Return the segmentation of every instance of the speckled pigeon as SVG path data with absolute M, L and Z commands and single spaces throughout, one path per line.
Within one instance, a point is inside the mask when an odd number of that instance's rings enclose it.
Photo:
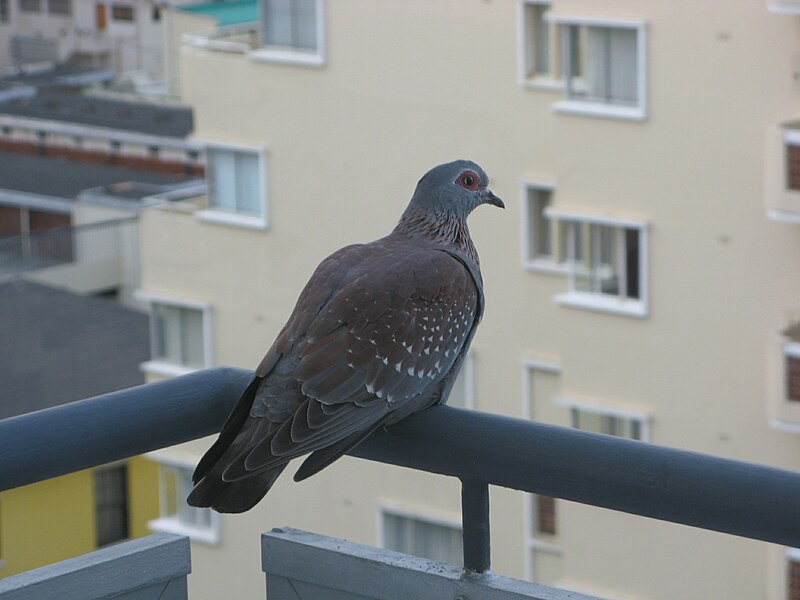
M 476 163 L 461 160 L 437 166 L 423 176 L 393 233 L 372 243 L 347 246 L 321 262 L 300 296 L 290 318 L 267 353 L 224 426 L 218 439 L 202 458 L 193 475 L 196 486 L 187 500 L 192 506 L 211 507 L 221 512 L 243 512 L 262 499 L 291 459 L 310 453 L 293 478 L 299 482 L 329 465 L 381 426 L 390 425 L 417 411 L 446 401 L 483 313 L 484 295 L 478 257 L 465 220 L 473 209 L 484 203 L 505 207 L 487 187 L 487 176 Z

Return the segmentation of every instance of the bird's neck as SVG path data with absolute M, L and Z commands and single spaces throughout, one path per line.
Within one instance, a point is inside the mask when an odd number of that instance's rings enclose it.
M 479 267 L 479 258 L 471 237 L 465 218 L 440 212 L 435 212 L 422 209 L 412 211 L 406 210 L 392 234 L 414 239 L 423 239 L 445 247 L 453 248 L 474 262 Z

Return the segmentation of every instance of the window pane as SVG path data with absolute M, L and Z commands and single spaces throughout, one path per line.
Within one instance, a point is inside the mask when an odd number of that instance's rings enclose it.
M 529 259 L 552 257 L 552 241 L 550 220 L 545 214 L 545 209 L 552 204 L 552 191 L 544 189 L 528 188 L 528 195 L 529 232 L 530 246 L 529 250 L 530 254 Z
M 315 50 L 317 46 L 317 29 L 316 0 L 296 0 L 294 5 L 295 11 L 294 16 L 295 20 L 294 27 L 294 35 L 293 46 L 311 50 Z
M 384 546 L 388 549 L 458 566 L 463 563 L 462 554 L 462 538 L 461 529 L 444 525 L 437 524 L 417 519 L 384 513 L 383 524 Z
M 638 33 L 635 29 L 614 27 L 569 25 L 567 29 L 568 40 L 566 47 L 567 90 L 570 98 L 613 104 L 636 105 L 638 101 Z
M 533 535 L 541 534 L 556 535 L 556 502 L 554 497 L 539 495 L 533 497 L 536 514 L 534 516 L 535 518 L 536 530 Z
M 292 0 L 263 0 L 265 26 L 264 31 L 265 38 L 263 42 L 266 45 L 292 46 Z
M 455 381 L 447 401 L 447 405 L 459 408 L 467 408 L 467 375 L 468 368 L 466 364 L 464 364 Z
M 571 408 L 572 427 L 587 431 L 631 439 L 638 440 L 642 440 L 642 421 L 638 419 L 629 418 L 576 408 Z
M 792 561 L 790 560 L 787 565 L 788 595 L 788 600 L 800 600 L 800 562 Z
M 213 207 L 218 209 L 235 211 L 236 207 L 236 164 L 234 152 L 214 149 L 210 153 L 209 169 L 210 203 Z
M 640 235 L 640 230 L 629 228 L 625 230 L 625 260 L 626 294 L 628 298 L 636 299 L 640 299 L 640 253 L 639 249 Z
M 542 4 L 535 4 L 532 6 L 533 12 L 534 58 L 533 66 L 537 73 L 545 74 L 550 73 L 550 25 L 544 20 L 544 15 L 550 7 Z
M 800 145 L 786 145 L 787 177 L 786 187 L 790 190 L 800 190 Z
M 181 347 L 180 314 L 177 307 L 160 304 L 155 304 L 153 309 L 156 322 L 156 331 L 155 350 L 157 359 L 176 364 L 180 364 L 181 360 Z
M 236 201 L 236 207 L 238 211 L 248 214 L 261 215 L 261 193 L 259 159 L 258 154 L 250 153 L 236 152 L 235 174 L 237 194 Z
M 127 470 L 126 465 L 113 468 L 95 470 L 94 475 L 96 526 L 96 542 L 99 547 L 128 538 Z
M 793 356 L 786 356 L 786 399 L 793 402 L 800 402 L 800 358 Z
M 196 367 L 200 368 L 204 366 L 204 347 L 203 324 L 203 315 L 201 310 L 184 308 L 180 309 L 181 352 L 182 362 L 185 366 Z

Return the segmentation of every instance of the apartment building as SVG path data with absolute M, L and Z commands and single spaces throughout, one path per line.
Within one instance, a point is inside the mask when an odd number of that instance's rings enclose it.
M 148 211 L 142 217 L 142 297 L 152 304 L 153 355 L 143 368 L 154 379 L 213 365 L 255 366 L 285 321 L 302 286 L 320 259 L 344 244 L 378 238 L 391 230 L 422 174 L 434 164 L 467 157 L 484 165 L 507 211 L 477 211 L 471 218 L 472 233 L 482 259 L 488 306 L 454 401 L 482 410 L 798 470 L 800 466 L 799 344 L 800 256 L 798 161 L 800 5 L 791 1 L 738 0 L 670 3 L 641 0 L 409 0 L 261 0 L 257 36 L 222 30 L 186 37 L 180 60 L 180 95 L 195 108 L 195 139 L 207 149 L 209 194 L 192 202 Z M 647 600 L 749 598 L 800 599 L 800 550 L 667 524 L 558 500 L 492 488 L 493 565 L 496 572 L 611 599 Z M 151 455 L 161 463 L 162 512 L 153 529 L 186 532 L 193 538 L 192 597 L 218 599 L 234 588 L 242 598 L 262 594 L 257 532 L 287 525 L 457 563 L 460 507 L 458 482 L 347 457 L 300 485 L 284 476 L 261 504 L 245 515 L 220 515 L 182 505 L 192 468 L 211 440 L 203 440 Z

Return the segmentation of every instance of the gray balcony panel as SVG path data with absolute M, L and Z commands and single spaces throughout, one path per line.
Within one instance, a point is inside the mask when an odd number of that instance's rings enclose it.
M 40 600 L 47 599 L 70 600 L 95 600 L 106 599 L 129 600 L 187 600 L 186 576 L 190 571 L 190 553 L 188 537 L 160 533 L 105 548 L 89 554 L 23 573 L 0 580 L 0 600 Z
M 395 600 L 399 598 L 479 598 L 483 600 L 597 600 L 592 597 L 487 573 L 479 576 L 467 576 L 457 567 L 386 550 L 289 528 L 285 528 L 262 534 L 262 568 L 266 575 L 268 600 Z

